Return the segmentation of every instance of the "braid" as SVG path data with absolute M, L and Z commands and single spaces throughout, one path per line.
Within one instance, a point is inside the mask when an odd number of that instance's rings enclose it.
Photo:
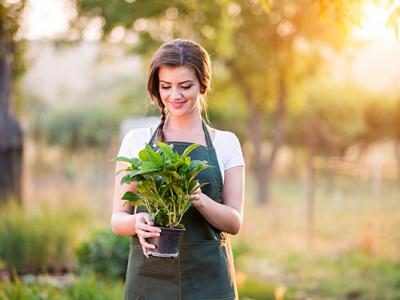
M 164 105 L 162 105 L 160 111 L 161 109 L 161 118 L 159 126 L 159 130 L 157 136 L 157 140 L 164 142 L 165 140 L 165 138 L 163 130 L 164 125 L 166 120 L 166 116 L 167 116 L 166 110 Z

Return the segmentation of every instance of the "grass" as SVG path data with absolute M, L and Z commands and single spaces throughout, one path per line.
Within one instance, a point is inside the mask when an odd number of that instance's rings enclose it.
M 398 229 L 400 225 L 399 206 L 400 187 L 396 181 L 382 181 L 380 195 L 374 195 L 368 182 L 347 177 L 337 177 L 333 183 L 328 184 L 324 178 L 319 178 L 317 185 L 315 209 L 314 232 L 311 238 L 307 235 L 306 216 L 304 193 L 301 178 L 275 178 L 270 204 L 257 207 L 252 198 L 251 183 L 245 210 L 245 220 L 240 235 L 234 238 L 235 263 L 240 276 L 249 278 L 267 286 L 273 286 L 275 291 L 284 289 L 284 299 L 400 299 L 400 233 Z M 258 299 L 270 299 L 267 292 L 260 289 Z
M 39 283 L 35 282 L 27 283 L 23 281 L 16 276 L 13 283 L 9 282 L 0 282 L 0 300 L 84 300 L 108 300 L 123 299 L 123 283 L 120 281 L 107 281 L 97 278 L 92 272 L 75 278 L 72 283 L 70 283 L 64 287 L 59 287 L 55 285 L 46 283 Z
M 400 300 L 400 216 L 398 212 L 400 208 L 400 186 L 396 180 L 383 180 L 378 191 L 368 179 L 345 176 L 330 177 L 319 172 L 316 185 L 314 230 L 312 237 L 307 235 L 306 204 L 302 177 L 275 176 L 271 185 L 272 189 L 270 202 L 265 205 L 256 205 L 254 199 L 254 180 L 247 174 L 246 191 L 245 218 L 240 234 L 231 238 L 233 242 L 240 299 L 314 300 L 337 299 L 357 299 Z M 109 226 L 109 218 L 111 211 L 113 180 L 113 165 L 106 161 L 98 164 L 97 159 L 83 153 L 78 157 L 72 157 L 67 169 L 56 174 L 49 172 L 27 176 L 25 196 L 30 210 L 41 206 L 37 203 L 48 203 L 56 210 L 62 208 L 65 203 L 81 203 L 89 211 L 93 212 L 90 222 L 82 224 L 80 234 L 87 236 L 97 228 Z M 86 288 L 93 291 L 97 286 L 79 276 L 82 294 Z M 45 156 L 47 166 L 51 166 L 60 159 L 60 155 L 56 153 L 53 161 Z M 30 286 L 29 289 L 36 289 L 51 293 L 53 288 L 42 286 Z M 121 292 L 123 287 L 118 284 L 115 288 Z M 33 171 L 28 168 L 27 173 L 31 175 Z

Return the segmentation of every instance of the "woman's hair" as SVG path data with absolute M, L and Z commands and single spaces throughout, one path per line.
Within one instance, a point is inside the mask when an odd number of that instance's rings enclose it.
M 205 118 L 208 124 L 209 122 L 206 109 L 207 108 L 205 96 L 206 91 L 210 88 L 212 70 L 209 56 L 205 49 L 199 44 L 189 40 L 179 39 L 175 39 L 163 44 L 155 53 L 152 58 L 147 79 L 147 88 L 150 98 L 159 107 L 161 114 L 161 119 L 158 140 L 164 141 L 163 127 L 166 119 L 167 113 L 159 92 L 159 69 L 164 66 L 172 67 L 187 66 L 193 68 L 200 84 L 200 90 L 203 95 L 200 102 L 201 112 L 204 112 Z

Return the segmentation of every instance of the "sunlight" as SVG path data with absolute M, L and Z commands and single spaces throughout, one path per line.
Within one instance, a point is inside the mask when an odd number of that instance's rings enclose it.
M 394 30 L 391 28 L 386 26 L 387 21 L 390 14 L 390 9 L 381 2 L 380 4 L 372 3 L 366 3 L 364 6 L 364 16 L 359 27 L 354 28 L 353 35 L 356 40 L 360 40 L 373 42 L 386 43 L 396 43 L 396 36 Z
M 22 17 L 21 31 L 20 35 L 25 38 L 31 40 L 51 38 L 68 30 L 69 20 L 74 16 L 75 12 L 68 1 L 62 0 L 28 0 L 26 6 L 25 12 Z

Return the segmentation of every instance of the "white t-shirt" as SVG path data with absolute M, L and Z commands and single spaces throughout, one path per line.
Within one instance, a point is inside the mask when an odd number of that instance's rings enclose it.
M 238 139 L 234 133 L 215 129 L 215 136 L 212 142 L 215 149 L 223 181 L 224 179 L 224 172 L 230 168 L 237 166 L 243 166 L 245 165 L 242 151 L 240 143 Z M 146 143 L 149 143 L 152 135 L 159 124 L 155 124 L 149 127 L 132 129 L 125 135 L 119 150 L 118 156 L 134 157 L 138 157 L 139 151 L 143 149 Z

